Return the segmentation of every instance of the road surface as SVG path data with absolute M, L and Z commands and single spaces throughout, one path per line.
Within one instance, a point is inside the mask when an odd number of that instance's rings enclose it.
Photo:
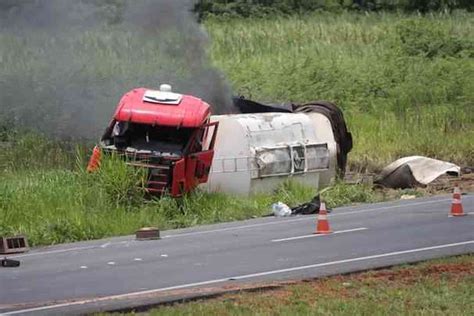
M 474 195 L 463 195 L 463 208 L 469 215 L 462 217 L 448 217 L 452 197 L 443 196 L 339 208 L 335 209 L 328 217 L 334 234 L 322 236 L 312 234 L 315 228 L 315 216 L 302 216 L 283 218 L 264 218 L 162 232 L 162 240 L 137 241 L 131 236 L 62 245 L 34 250 L 28 253 L 9 257 L 21 259 L 21 268 L 0 268 L 0 314 L 11 315 L 28 314 L 61 315 L 120 309 L 135 306 L 151 305 L 162 302 L 282 280 L 312 278 L 440 257 L 474 252 Z

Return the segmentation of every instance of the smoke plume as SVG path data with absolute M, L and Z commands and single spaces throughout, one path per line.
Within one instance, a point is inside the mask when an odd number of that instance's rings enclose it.
M 0 5 L 0 123 L 37 130 L 56 137 L 97 139 L 110 119 L 121 96 L 126 92 L 136 87 L 156 88 L 162 83 L 170 83 L 175 91 L 200 97 L 212 105 L 214 114 L 232 112 L 231 91 L 221 73 L 211 66 L 206 55 L 206 49 L 209 39 L 192 12 L 193 0 L 1 0 Z

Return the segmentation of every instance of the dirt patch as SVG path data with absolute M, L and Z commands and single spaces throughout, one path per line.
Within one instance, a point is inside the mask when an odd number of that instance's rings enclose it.
M 427 193 L 434 194 L 448 193 L 452 193 L 454 185 L 457 184 L 460 186 L 462 192 L 474 192 L 474 174 L 469 168 L 469 173 L 464 173 L 459 177 L 455 177 L 444 175 L 438 178 L 431 183 L 424 189 Z
M 443 264 L 435 265 L 420 269 L 420 273 L 424 276 L 443 275 L 457 278 L 461 278 L 467 275 L 474 275 L 474 261 L 463 264 Z
M 374 272 L 369 272 L 354 276 L 352 279 L 367 284 L 376 283 L 380 284 L 394 282 L 406 285 L 410 285 L 418 282 L 423 278 L 429 278 L 437 281 L 441 279 L 454 280 L 463 278 L 469 275 L 474 275 L 474 261 L 463 263 L 433 264 L 425 267 L 394 269 L 396 270 L 382 270 Z

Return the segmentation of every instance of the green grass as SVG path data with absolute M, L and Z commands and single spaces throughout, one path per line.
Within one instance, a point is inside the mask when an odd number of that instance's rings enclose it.
M 225 295 L 220 298 L 166 306 L 155 309 L 141 315 L 307 315 L 471 315 L 474 308 L 474 256 L 467 255 L 452 258 L 433 260 L 414 265 L 410 265 L 375 271 L 342 276 L 329 277 L 318 280 L 287 285 L 275 290 Z
M 474 44 L 474 26 L 472 13 L 458 12 L 454 14 L 436 14 L 422 16 L 380 13 L 368 14 L 345 13 L 336 15 L 325 13 L 294 17 L 277 17 L 265 19 L 209 19 L 205 23 L 212 39 L 211 56 L 216 66 L 222 69 L 229 78 L 235 90 L 255 99 L 277 102 L 304 102 L 319 99 L 334 101 L 342 107 L 354 138 L 354 149 L 349 158 L 350 164 L 359 170 L 377 169 L 397 158 L 408 155 L 423 155 L 452 161 L 459 164 L 474 165 Z

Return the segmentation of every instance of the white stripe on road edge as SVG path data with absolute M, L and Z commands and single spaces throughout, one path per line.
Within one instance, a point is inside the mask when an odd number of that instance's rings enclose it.
M 3 315 L 10 315 L 34 312 L 70 306 L 101 302 L 109 300 L 129 298 L 134 296 L 145 295 L 174 290 L 212 284 L 224 282 L 231 280 L 239 280 L 263 276 L 309 269 L 347 263 L 393 256 L 432 250 L 461 246 L 470 244 L 474 244 L 474 240 L 469 240 L 469 241 L 419 248 L 380 254 L 362 257 L 346 259 L 335 261 L 308 265 L 290 268 L 268 271 L 257 273 L 211 280 L 168 287 L 151 290 L 141 291 L 98 298 L 65 303 L 47 306 L 13 311 L 4 313 Z
M 166 235 L 161 238 L 173 238 L 204 234 L 237 230 L 258 227 L 283 224 L 302 221 L 309 220 L 314 220 L 314 216 L 292 219 L 278 221 L 246 225 L 230 227 L 218 229 L 185 233 L 170 235 Z M 355 211 L 351 211 L 342 213 L 332 214 L 328 214 L 329 217 L 336 217 L 355 214 L 362 213 L 373 212 L 395 208 L 408 207 L 429 204 L 433 204 L 453 200 L 450 198 L 446 199 L 442 199 L 433 201 L 428 201 L 397 205 L 381 207 Z
M 11 258 L 19 258 L 32 256 L 45 255 L 51 254 L 62 253 L 66 252 L 83 250 L 99 248 L 96 246 L 85 246 L 83 247 L 78 247 L 65 249 L 61 249 L 48 251 L 41 251 L 30 253 L 19 255 L 8 256 Z
M 329 236 L 336 234 L 346 233 L 348 232 L 352 232 L 366 230 L 369 228 L 362 227 L 361 228 L 357 228 L 345 230 L 337 231 L 334 232 L 329 234 L 315 234 L 299 236 L 286 238 L 270 240 L 273 242 L 277 242 L 294 240 L 308 238 L 314 237 Z

